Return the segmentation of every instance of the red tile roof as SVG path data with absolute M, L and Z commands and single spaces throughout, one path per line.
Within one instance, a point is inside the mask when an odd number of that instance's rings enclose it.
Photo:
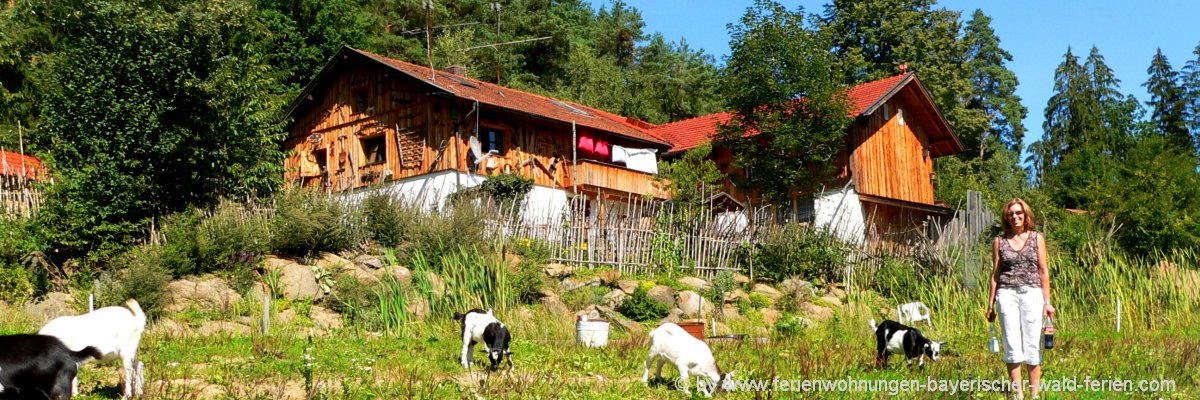
M 351 51 L 373 59 L 405 74 L 464 99 L 475 100 L 480 103 L 568 123 L 574 122 L 578 125 L 666 147 L 671 144 L 662 137 L 645 128 L 640 127 L 627 118 L 576 103 L 552 98 L 505 87 L 438 70 L 432 79 L 429 67 L 410 63 L 393 59 L 357 49 L 347 48 Z
M 674 145 L 668 152 L 673 153 L 690 149 L 697 146 L 710 139 L 717 133 L 717 125 L 728 122 L 734 115 L 730 112 L 722 112 L 679 121 L 658 126 L 652 132 L 661 136 Z M 848 96 L 850 103 L 850 115 L 858 116 L 870 111 L 878 104 L 890 93 L 894 92 L 910 74 L 902 74 L 858 85 L 849 89 Z
M 0 174 L 5 175 L 19 175 L 24 174 L 27 179 L 38 179 L 46 172 L 43 164 L 38 158 L 28 155 L 6 151 L 0 151 Z

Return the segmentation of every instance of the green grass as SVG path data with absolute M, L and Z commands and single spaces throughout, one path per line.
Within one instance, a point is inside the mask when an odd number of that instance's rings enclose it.
M 456 322 L 447 319 L 412 323 L 407 335 L 357 334 L 350 328 L 326 337 L 305 337 L 299 329 L 279 329 L 277 336 L 205 337 L 168 337 L 150 332 L 143 341 L 141 356 L 146 365 L 148 398 L 334 398 L 339 399 L 414 398 L 500 398 L 565 399 L 685 398 L 671 386 L 677 374 L 670 365 L 663 370 L 667 380 L 648 388 L 639 381 L 648 345 L 645 336 L 613 331 L 608 348 L 588 349 L 574 346 L 572 320 L 546 315 L 536 308 L 532 314 L 515 312 L 500 315 L 514 332 L 515 370 L 488 374 L 483 367 L 484 355 L 476 354 L 476 366 L 466 373 L 457 362 L 460 348 Z M 877 316 L 861 305 L 843 308 L 831 321 L 789 337 L 775 337 L 767 344 L 712 344 L 713 350 L 722 368 L 744 379 L 814 379 L 914 380 L 1004 379 L 1003 367 L 997 356 L 986 352 L 986 330 L 935 316 L 935 327 L 923 329 L 929 337 L 949 342 L 944 359 L 923 368 L 909 367 L 896 355 L 887 369 L 874 368 L 874 340 L 865 320 Z M 1104 325 L 1084 323 L 1059 330 L 1056 348 L 1045 352 L 1047 378 L 1174 379 L 1177 391 L 1166 393 L 1052 393 L 1043 398 L 1195 398 L 1200 392 L 1200 329 L 1163 330 L 1147 334 L 1114 333 Z M 116 399 L 117 367 L 88 365 L 81 375 L 82 399 Z M 789 392 L 761 394 L 764 398 L 891 398 L 886 392 L 806 394 Z M 948 393 L 903 392 L 899 398 L 948 398 Z M 720 393 L 719 398 L 742 399 L 756 398 L 754 393 Z M 1000 398 L 999 393 L 959 395 L 953 398 Z
M 672 384 L 678 372 L 669 366 L 663 370 L 666 379 L 648 387 L 639 382 L 648 345 L 645 333 L 634 335 L 615 330 L 606 349 L 586 349 L 575 346 L 573 318 L 548 315 L 539 307 L 518 306 L 508 294 L 499 259 L 463 251 L 434 257 L 414 256 L 414 286 L 432 302 L 433 317 L 426 321 L 411 320 L 398 302 L 401 297 L 394 283 L 374 293 L 384 318 L 394 318 L 378 333 L 352 325 L 326 336 L 309 337 L 312 321 L 302 315 L 290 325 L 272 328 L 272 336 L 169 337 L 152 329 L 144 338 L 140 354 L 146 365 L 148 399 L 224 398 L 237 399 L 310 398 L 321 399 L 433 399 L 456 398 L 598 399 L 686 398 Z M 768 343 L 711 344 L 719 365 L 740 379 L 879 380 L 886 382 L 943 380 L 1004 380 L 1006 375 L 998 355 L 987 352 L 988 326 L 984 318 L 988 258 L 977 253 L 942 271 L 966 271 L 932 274 L 925 266 L 905 260 L 884 260 L 857 270 L 844 307 L 837 309 L 832 319 L 784 337 L 755 325 L 760 316 L 722 322 L 736 333 L 774 334 Z M 1200 306 L 1190 288 L 1154 272 L 1158 263 L 1104 254 L 1085 260 L 1054 259 L 1050 265 L 1058 310 L 1056 348 L 1044 352 L 1046 379 L 1173 380 L 1175 391 L 1159 393 L 1071 392 L 1046 393 L 1045 399 L 1200 398 Z M 888 368 L 874 366 L 874 337 L 866 321 L 884 318 L 877 310 L 912 300 L 924 301 L 933 311 L 933 326 L 918 325 L 929 338 L 948 342 L 942 361 L 918 369 L 894 355 Z M 458 322 L 450 320 L 448 311 L 490 305 L 513 332 L 515 371 L 485 372 L 482 353 L 470 372 L 459 366 Z M 997 393 L 900 392 L 893 396 L 887 392 L 737 392 L 717 395 L 727 399 L 790 398 L 882 399 L 887 398 L 1003 398 Z M 81 374 L 82 399 L 118 398 L 117 367 L 88 364 Z M 37 326 L 14 307 L 0 307 L 0 332 L 29 332 Z M 222 313 L 184 313 L 175 317 L 187 323 L 210 318 L 256 320 L 257 307 L 246 306 Z M 447 277 L 445 295 L 433 298 L 429 282 L 418 273 L 435 270 Z M 1196 271 L 1196 253 L 1183 252 L 1164 256 L 1185 271 Z M 1122 331 L 1114 332 L 1116 299 L 1121 299 Z M 289 306 L 301 314 L 309 308 L 300 303 Z M 290 304 L 279 301 L 275 313 Z

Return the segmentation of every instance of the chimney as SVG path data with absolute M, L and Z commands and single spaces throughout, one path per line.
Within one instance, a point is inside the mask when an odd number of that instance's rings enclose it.
M 446 72 L 456 75 L 461 76 L 466 76 L 466 67 L 461 65 L 451 65 L 446 68 Z

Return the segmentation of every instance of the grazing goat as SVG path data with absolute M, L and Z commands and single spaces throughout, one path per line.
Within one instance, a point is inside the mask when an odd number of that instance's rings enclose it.
M 944 342 L 938 342 L 928 339 L 918 330 L 895 321 L 887 320 L 877 326 L 872 318 L 870 322 L 871 329 L 875 330 L 877 345 L 877 366 L 886 367 L 888 356 L 893 353 L 903 353 L 907 358 L 908 364 L 911 364 L 912 358 L 919 358 L 918 366 L 924 366 L 924 357 L 929 356 L 935 363 L 940 357 L 940 350 Z
M 643 383 L 649 383 L 649 372 L 652 364 L 657 360 L 656 378 L 661 378 L 663 365 L 667 362 L 673 363 L 678 369 L 680 376 L 677 381 L 677 387 L 688 393 L 688 387 L 685 383 L 681 386 L 678 382 L 688 382 L 689 375 L 696 375 L 708 380 L 707 384 L 697 385 L 707 398 L 717 391 L 722 389 L 723 385 L 733 376 L 732 372 L 722 375 L 721 369 L 717 365 L 710 349 L 704 342 L 694 337 L 677 324 L 667 322 L 650 332 L 650 350 L 647 358 L 644 363 Z
M 131 299 L 126 301 L 124 307 L 114 306 L 101 308 L 83 315 L 58 317 L 46 324 L 38 333 L 58 337 L 69 349 L 78 350 L 88 346 L 95 347 L 103 354 L 102 360 L 120 359 L 123 367 L 123 389 L 122 398 L 142 395 L 142 364 L 136 360 L 136 354 L 146 323 L 146 317 L 136 300 Z M 72 389 L 73 394 L 77 389 L 77 382 L 73 382 Z
M 63 399 L 70 400 L 72 395 L 71 385 L 76 376 L 79 363 L 91 358 L 99 358 L 102 354 L 94 347 L 85 347 L 80 351 L 72 351 L 58 339 L 51 336 L 26 334 L 0 336 L 0 394 L 0 398 L 31 399 Z
M 468 368 L 473 361 L 474 346 L 478 343 L 483 343 L 486 348 L 492 370 L 497 369 L 506 356 L 510 370 L 514 368 L 511 358 L 512 353 L 509 349 L 511 335 L 505 325 L 495 318 L 490 308 L 487 312 L 477 309 L 473 309 L 464 314 L 455 313 L 454 318 L 461 321 L 463 342 L 461 358 L 461 362 L 464 368 Z

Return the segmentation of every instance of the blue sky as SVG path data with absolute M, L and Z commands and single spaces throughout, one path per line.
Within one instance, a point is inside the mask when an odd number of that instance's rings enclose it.
M 1025 120 L 1027 144 L 1041 137 L 1044 107 L 1052 92 L 1054 70 L 1070 45 L 1077 55 L 1085 56 L 1094 44 L 1121 81 L 1121 91 L 1135 96 L 1144 103 L 1149 97 L 1142 85 L 1147 79 L 1146 71 L 1157 47 L 1161 47 L 1174 69 L 1179 70 L 1187 61 L 1197 58 L 1192 52 L 1200 42 L 1200 0 L 1038 0 L 940 0 L 937 6 L 962 12 L 967 18 L 977 7 L 993 18 L 992 27 L 1000 38 L 1002 47 L 1010 52 L 1015 59 L 1007 66 L 1016 73 L 1020 82 L 1017 93 L 1030 112 Z M 646 33 L 661 32 L 668 41 L 686 40 L 690 47 L 714 55 L 719 63 L 729 53 L 727 24 L 737 22 L 753 0 L 624 0 L 642 13 Z M 792 10 L 801 5 L 808 13 L 823 12 L 824 0 L 779 1 Z M 610 6 L 609 0 L 591 0 L 595 7 Z

